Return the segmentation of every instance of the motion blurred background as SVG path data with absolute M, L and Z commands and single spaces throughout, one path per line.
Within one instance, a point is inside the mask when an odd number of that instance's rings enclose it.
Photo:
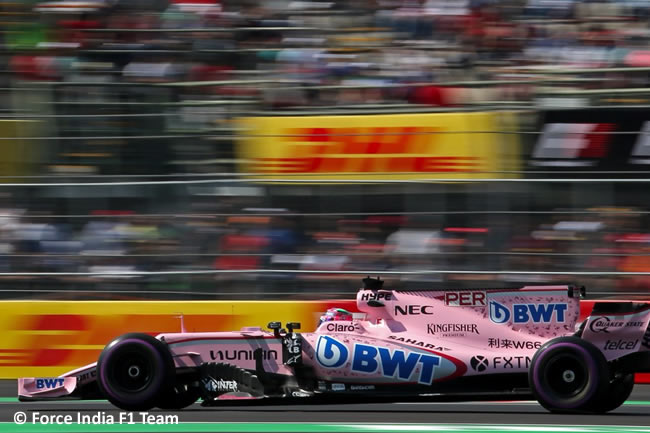
M 41 2 L 26 0 L 0 3 L 0 293 L 4 298 L 99 299 L 327 298 L 353 295 L 364 273 L 382 274 L 390 287 L 494 287 L 525 283 L 575 282 L 602 296 L 650 290 L 649 166 L 650 162 L 650 3 L 646 0 L 339 0 L 325 1 L 253 0 L 70 0 Z

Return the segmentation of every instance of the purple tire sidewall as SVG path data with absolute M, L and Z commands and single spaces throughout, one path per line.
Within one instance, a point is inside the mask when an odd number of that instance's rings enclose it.
M 116 400 L 122 401 L 124 399 L 113 392 L 110 385 L 108 384 L 106 368 L 105 365 L 114 353 L 116 349 L 126 344 L 131 344 L 135 343 L 147 347 L 154 355 L 155 359 L 159 364 L 160 366 L 164 367 L 164 361 L 156 347 L 155 347 L 150 343 L 140 339 L 130 338 L 120 341 L 109 349 L 109 350 L 102 362 L 102 366 L 98 376 L 104 391 Z M 137 400 L 145 400 L 152 397 L 159 391 L 156 387 L 152 387 L 148 393 L 145 393 L 144 398 L 141 397 Z M 134 402 L 126 402 L 130 404 Z
M 582 354 L 589 374 L 597 372 L 597 367 L 594 359 L 585 348 L 575 343 L 564 342 L 555 344 L 546 348 L 544 353 L 541 353 L 533 369 L 533 377 L 535 389 L 540 396 L 547 401 L 553 402 L 553 405 L 561 409 L 572 409 L 581 405 L 592 397 L 598 388 L 598 384 L 589 386 L 591 389 L 578 401 L 572 404 L 559 404 L 552 395 L 549 395 L 541 385 L 539 374 L 539 361 L 545 357 L 549 349 L 553 350 L 557 348 L 565 347 L 573 349 Z

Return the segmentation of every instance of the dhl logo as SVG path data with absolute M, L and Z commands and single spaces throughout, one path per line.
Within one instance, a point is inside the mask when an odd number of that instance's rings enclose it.
M 104 316 L 76 314 L 46 315 L 22 315 L 16 317 L 16 328 L 5 331 L 21 333 L 21 348 L 8 349 L 4 348 L 0 349 L 0 367 L 35 366 L 42 367 L 64 365 L 81 366 L 95 361 L 106 343 L 119 335 L 128 332 L 142 332 L 154 335 L 164 332 L 180 332 L 180 320 L 174 315 L 112 315 Z M 185 319 L 185 324 L 188 330 L 199 332 L 215 331 L 215 323 L 227 329 L 232 322 L 232 316 L 220 315 L 188 315 Z
M 469 156 L 440 155 L 442 147 L 437 145 L 437 137 L 444 132 L 437 128 L 425 127 L 395 127 L 349 128 L 285 128 L 284 139 L 287 157 L 277 158 L 256 158 L 251 168 L 254 172 L 268 173 L 392 173 L 472 172 L 479 170 L 480 158 Z
M 287 320 L 308 324 L 323 311 L 332 306 L 328 303 L 316 302 L 276 302 L 274 308 L 269 308 L 269 303 L 247 302 L 156 302 L 126 302 L 72 303 L 52 301 L 34 304 L 30 302 L 5 304 L 0 306 L 0 378 L 13 378 L 22 376 L 53 377 L 67 371 L 96 361 L 101 351 L 108 342 L 119 335 L 130 332 L 141 332 L 153 335 L 160 333 L 181 331 L 179 312 L 183 312 L 185 329 L 189 332 L 231 331 L 246 326 L 265 324 L 281 316 Z M 346 306 L 353 311 L 355 303 Z

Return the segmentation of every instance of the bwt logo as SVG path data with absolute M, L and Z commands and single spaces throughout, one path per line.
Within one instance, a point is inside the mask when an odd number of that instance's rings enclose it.
M 386 348 L 357 343 L 354 347 L 351 358 L 347 346 L 332 337 L 320 336 L 317 344 L 316 355 L 317 361 L 325 368 L 335 368 L 343 366 L 350 357 L 351 363 L 351 371 L 366 374 L 380 374 L 385 377 L 406 381 L 409 380 L 420 364 L 418 383 L 430 385 L 434 377 L 435 368 L 440 365 L 441 360 L 439 356 L 409 352 L 397 349 L 393 350 Z
M 64 378 L 44 378 L 40 379 L 36 379 L 36 388 L 39 389 L 50 389 L 55 388 L 59 386 L 62 386 L 64 382 Z
M 343 366 L 348 358 L 349 352 L 347 346 L 333 338 L 325 336 L 320 336 L 316 348 L 316 358 L 321 365 L 327 368 L 335 368 Z
M 550 323 L 553 319 L 553 314 L 555 313 L 556 322 L 565 322 L 565 313 L 568 307 L 567 303 L 531 304 L 513 304 L 510 308 L 496 301 L 489 301 L 489 313 L 491 321 L 498 324 L 503 324 L 508 322 L 512 318 L 513 324 L 520 324 L 532 322 L 535 323 Z

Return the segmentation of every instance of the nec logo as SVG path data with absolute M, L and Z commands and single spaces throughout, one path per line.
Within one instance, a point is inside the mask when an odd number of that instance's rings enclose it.
M 545 125 L 542 134 L 533 151 L 531 165 L 543 166 L 580 167 L 596 165 L 596 161 L 607 156 L 609 143 L 616 125 L 611 123 L 551 123 Z
M 392 298 L 392 293 L 388 292 L 363 292 L 360 299 L 365 301 L 374 300 L 378 300 L 376 301 L 383 300 L 390 301 Z
M 39 389 L 50 389 L 55 388 L 59 386 L 62 386 L 64 382 L 64 378 L 45 378 L 41 379 L 36 379 L 36 388 Z
M 403 306 L 395 305 L 395 315 L 433 315 L 433 307 L 428 305 L 420 306 L 422 305 L 409 305 Z

